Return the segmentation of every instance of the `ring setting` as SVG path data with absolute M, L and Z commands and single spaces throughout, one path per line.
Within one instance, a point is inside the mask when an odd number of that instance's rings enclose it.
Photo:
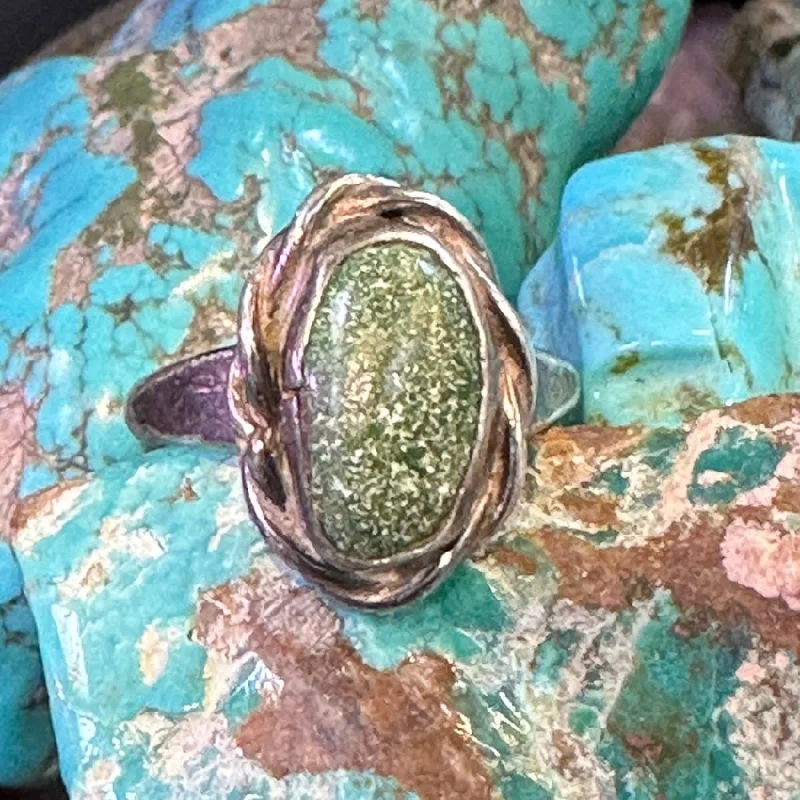
M 136 386 L 128 400 L 129 426 L 142 438 L 158 441 L 173 438 L 221 439 L 199 397 L 225 398 L 240 449 L 243 486 L 252 518 L 269 544 L 285 562 L 326 593 L 350 605 L 378 610 L 402 605 L 428 591 L 497 532 L 519 498 L 527 464 L 527 436 L 537 423 L 545 425 L 574 405 L 578 385 L 574 370 L 543 353 L 534 357 L 514 311 L 495 283 L 492 263 L 479 236 L 465 218 L 439 197 L 372 176 L 346 175 L 316 188 L 291 222 L 264 250 L 242 293 L 237 345 L 165 368 Z M 181 419 L 164 416 L 164 398 L 184 409 Z

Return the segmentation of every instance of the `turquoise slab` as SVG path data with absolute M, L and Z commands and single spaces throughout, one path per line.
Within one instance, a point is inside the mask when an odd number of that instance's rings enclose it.
M 565 191 L 557 239 L 524 283 L 517 303 L 534 344 L 580 364 L 583 380 L 583 410 L 586 420 L 674 425 L 701 410 L 772 392 L 797 391 L 800 387 L 800 296 L 797 279 L 798 240 L 796 208 L 800 200 L 800 151 L 792 145 L 738 136 L 670 146 L 595 162 L 576 173 Z
M 759 400 L 674 431 L 582 427 L 554 428 L 540 439 L 534 457 L 537 491 L 527 493 L 516 515 L 482 558 L 459 568 L 435 593 L 406 609 L 378 616 L 327 603 L 271 556 L 248 518 L 235 459 L 222 449 L 169 447 L 26 499 L 15 546 L 39 631 L 63 774 L 71 796 L 239 800 L 243 797 L 430 800 L 619 797 L 628 800 L 745 800 L 762 788 L 770 796 L 790 797 L 799 775 L 800 735 L 791 721 L 800 700 L 800 595 L 796 516 L 785 513 L 800 486 L 799 401 Z

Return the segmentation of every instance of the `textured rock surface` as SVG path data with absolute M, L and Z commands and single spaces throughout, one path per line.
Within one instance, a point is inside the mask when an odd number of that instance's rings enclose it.
M 626 2 L 502 2 L 478 9 L 471 3 L 440 4 L 409 0 L 379 4 L 315 0 L 279 5 L 251 0 L 213 2 L 178 1 L 148 3 L 117 39 L 115 52 L 143 52 L 170 46 L 183 67 L 182 51 L 175 43 L 182 40 L 188 52 L 204 54 L 203 63 L 238 80 L 241 70 L 250 70 L 241 91 L 205 109 L 198 135 L 203 150 L 193 170 L 222 201 L 242 197 L 242 174 L 252 177 L 261 190 L 261 210 L 273 229 L 281 228 L 320 170 L 354 169 L 390 174 L 439 192 L 468 215 L 484 233 L 496 259 L 504 287 L 511 294 L 553 233 L 560 189 L 576 164 L 607 150 L 624 131 L 655 86 L 667 56 L 676 44 L 689 0 L 630 0 Z M 221 155 L 224 149 L 238 154 L 232 162 Z M 196 93 L 182 80 L 181 89 Z
M 265 239 L 286 222 L 318 172 L 344 167 L 397 173 L 409 177 L 426 155 L 463 159 L 464 173 L 438 160 L 419 170 L 419 180 L 455 200 L 499 244 L 495 256 L 508 266 L 509 246 L 519 257 L 514 270 L 529 262 L 519 235 L 523 195 L 505 199 L 498 194 L 522 185 L 525 170 L 542 178 L 536 195 L 549 198 L 551 225 L 567 166 L 558 166 L 571 135 L 584 151 L 603 147 L 608 110 L 636 107 L 655 80 L 685 13 L 685 2 L 630 4 L 603 28 L 587 9 L 581 42 L 543 50 L 549 70 L 538 79 L 530 66 L 525 74 L 543 90 L 543 103 L 522 95 L 496 124 L 463 135 L 479 148 L 471 156 L 449 132 L 439 144 L 425 105 L 427 85 L 438 109 L 445 88 L 427 82 L 426 47 L 431 46 L 439 59 L 463 46 L 469 53 L 455 74 L 481 79 L 480 53 L 497 37 L 509 46 L 488 48 L 530 58 L 530 50 L 520 37 L 506 43 L 503 24 L 491 14 L 444 28 L 477 37 L 475 43 L 450 46 L 433 35 L 434 12 L 415 0 L 376 10 L 384 24 L 349 18 L 344 6 L 322 10 L 257 4 L 245 14 L 238 3 L 212 4 L 232 22 L 193 24 L 190 44 L 174 43 L 170 52 L 98 60 L 66 59 L 44 62 L 10 78 L 0 88 L 0 110 L 6 123 L 0 136 L 0 243 L 0 379 L 24 409 L 30 431 L 8 480 L 22 495 L 139 453 L 121 418 L 121 404 L 134 382 L 160 364 L 231 339 L 242 274 Z M 352 109 L 367 106 L 368 96 L 319 59 L 345 57 L 343 45 L 362 32 L 368 43 L 360 57 L 367 72 L 378 43 L 403 52 L 397 85 L 384 86 L 372 101 L 377 109 L 370 125 Z M 513 117 L 538 143 L 517 165 L 498 131 Z M 421 146 L 430 152 L 414 154 L 385 134 L 386 125 L 405 137 L 424 130 Z M 452 106 L 447 124 L 459 124 L 457 112 L 490 120 L 485 102 Z M 615 31 L 628 58 L 624 80 L 607 49 Z M 551 3 L 531 3 L 529 10 L 547 30 L 557 24 L 542 17 Z M 548 107 L 541 119 L 523 122 L 522 111 L 533 113 Z M 571 98 L 576 91 L 586 104 L 582 113 Z M 403 79 L 421 90 L 408 97 Z M 492 211 L 484 220 L 476 203 Z
M 734 137 L 666 147 L 595 162 L 576 174 L 565 191 L 557 242 L 539 262 L 520 292 L 519 308 L 536 343 L 582 365 L 584 411 L 587 419 L 672 425 L 704 409 L 768 392 L 797 390 L 800 365 L 797 280 L 798 229 L 795 205 L 800 197 L 800 153 L 795 146 L 768 140 Z
M 798 44 L 800 37 L 800 6 L 792 0 L 751 0 L 736 16 L 726 43 L 726 59 L 728 71 L 740 87 L 745 109 L 754 121 L 761 125 L 770 136 L 788 141 L 800 139 L 800 48 Z
M 726 53 L 731 23 L 735 13 L 730 5 L 721 2 L 695 7 L 688 21 L 679 51 L 670 62 L 664 77 L 645 108 L 615 148 L 615 152 L 626 152 L 659 146 L 663 144 L 713 136 L 733 134 L 759 135 L 764 130 L 746 115 L 739 86 L 726 71 Z
M 540 441 L 523 506 L 485 557 L 462 568 L 433 595 L 405 611 L 375 617 L 327 605 L 273 562 L 247 519 L 234 464 L 221 450 L 165 449 L 27 499 L 18 517 L 17 546 L 43 645 L 64 774 L 73 797 L 238 797 L 451 798 L 791 798 L 798 784 L 800 673 L 800 534 L 796 525 L 800 472 L 800 399 L 785 395 L 706 414 L 689 428 L 646 432 L 636 428 L 553 429 Z
M 42 781 L 55 771 L 55 746 L 50 720 L 34 621 L 24 595 L 22 574 L 9 546 L 0 541 L 0 755 L 0 786 L 20 786 Z
M 20 387 L 10 387 L 0 393 L 0 755 L 0 787 L 14 787 L 34 784 L 47 779 L 57 768 L 54 736 L 50 721 L 34 620 L 23 592 L 22 574 L 8 542 L 9 522 L 17 511 L 18 485 L 26 457 L 32 450 L 32 424 Z

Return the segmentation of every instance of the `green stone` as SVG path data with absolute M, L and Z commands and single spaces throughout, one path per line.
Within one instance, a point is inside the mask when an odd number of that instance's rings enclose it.
M 482 387 L 480 340 L 470 307 L 456 277 L 433 252 L 419 246 L 395 243 L 369 246 L 350 254 L 336 269 L 327 286 L 313 322 L 303 362 L 312 409 L 309 424 L 312 504 L 330 543 L 343 554 L 366 559 L 386 558 L 419 545 L 434 535 L 451 509 L 470 461 L 480 419 Z
M 693 480 L 688 493 L 690 501 L 697 504 L 724 504 L 732 502 L 738 494 L 755 489 L 763 485 L 773 477 L 778 464 L 788 451 L 788 445 L 777 442 L 766 436 L 751 438 L 744 427 L 719 430 L 713 446 L 701 453 L 695 464 Z M 707 470 L 725 475 L 727 479 L 714 482 L 710 485 L 702 485 L 698 477 Z

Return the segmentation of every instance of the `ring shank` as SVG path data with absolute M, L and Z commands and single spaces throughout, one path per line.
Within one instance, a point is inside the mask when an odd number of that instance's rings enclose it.
M 236 426 L 230 408 L 227 394 L 228 378 L 235 353 L 235 347 L 225 347 L 165 366 L 138 383 L 130 393 L 126 407 L 126 422 L 136 437 L 152 446 L 171 442 L 188 440 L 215 443 L 236 443 Z

